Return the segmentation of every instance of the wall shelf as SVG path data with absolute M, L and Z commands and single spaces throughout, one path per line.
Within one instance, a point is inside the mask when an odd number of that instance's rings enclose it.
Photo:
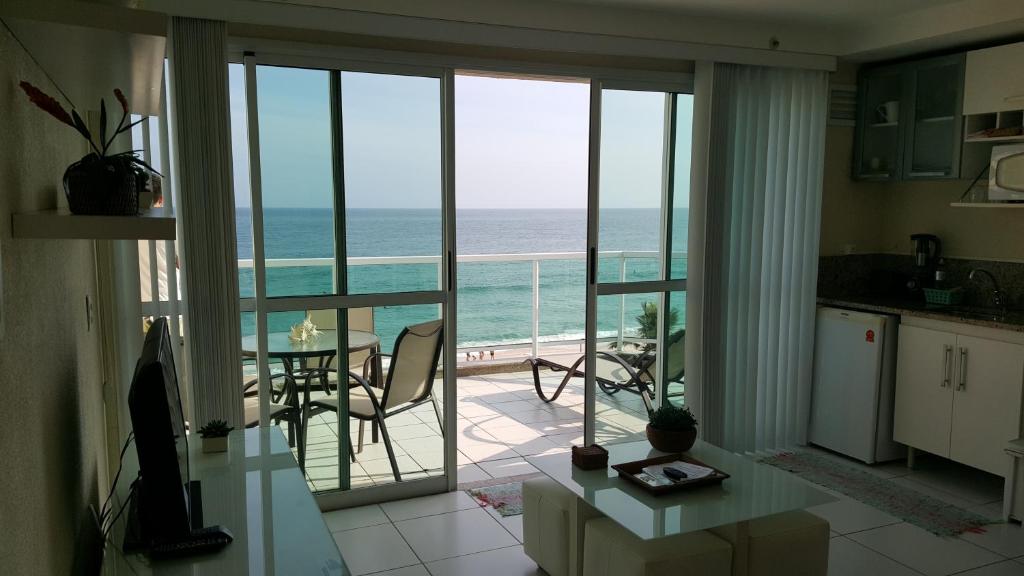
M 977 208 L 1000 209 L 1024 209 L 1024 203 L 994 202 L 952 202 L 949 206 L 957 208 Z
M 149 240 L 174 240 L 176 236 L 176 227 L 174 214 L 166 208 L 154 208 L 138 216 L 109 216 L 75 215 L 63 210 L 51 210 L 28 213 L 16 213 L 12 215 L 12 234 L 13 238 L 126 240 L 134 239 Z

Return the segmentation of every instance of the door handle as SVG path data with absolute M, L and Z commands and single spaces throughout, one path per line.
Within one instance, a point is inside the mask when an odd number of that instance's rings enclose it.
M 596 284 L 596 275 L 597 259 L 596 248 L 590 248 L 589 275 L 589 284 Z
M 943 368 L 943 379 L 940 387 L 951 387 L 952 355 L 952 345 L 944 345 Z
M 959 347 L 960 359 L 960 364 L 959 369 L 960 373 L 959 378 L 959 383 L 957 387 L 957 391 L 965 391 L 966 387 L 966 370 L 968 358 L 968 349 L 964 347 Z
M 448 291 L 453 291 L 457 288 L 454 285 L 454 259 L 452 251 L 448 251 L 447 266 L 447 287 Z

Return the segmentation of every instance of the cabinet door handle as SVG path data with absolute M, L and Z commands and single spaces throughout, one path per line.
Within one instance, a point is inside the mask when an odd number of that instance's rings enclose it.
M 966 372 L 968 357 L 968 349 L 964 347 L 959 347 L 960 359 L 960 364 L 959 368 L 960 372 L 959 383 L 957 389 L 959 391 L 964 391 L 966 388 Z
M 943 368 L 943 379 L 940 387 L 947 387 L 951 386 L 952 356 L 952 345 L 944 345 Z
M 1009 95 L 1011 96 L 1004 97 L 1004 101 L 1007 102 L 1012 102 L 1017 101 L 1024 100 L 1024 94 L 1017 94 L 1013 95 Z

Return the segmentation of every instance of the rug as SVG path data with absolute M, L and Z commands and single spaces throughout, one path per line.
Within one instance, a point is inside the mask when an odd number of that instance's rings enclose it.
M 834 459 L 809 452 L 784 452 L 763 458 L 758 461 L 793 473 L 809 481 L 846 495 L 914 525 L 940 536 L 955 536 L 965 532 L 984 533 L 984 525 L 998 522 L 949 504 L 941 500 L 902 486 Z
M 517 481 L 494 485 L 468 489 L 467 492 L 479 502 L 482 507 L 490 506 L 503 517 L 519 515 L 523 513 L 522 481 Z

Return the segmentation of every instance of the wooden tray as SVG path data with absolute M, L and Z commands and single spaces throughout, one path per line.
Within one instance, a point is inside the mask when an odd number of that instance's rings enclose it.
M 618 471 L 619 476 L 637 485 L 646 491 L 654 495 L 661 495 L 713 484 L 719 484 L 730 475 L 683 453 L 680 453 L 613 465 L 612 468 Z M 658 486 L 651 486 L 636 476 L 643 468 L 651 465 L 669 463 L 677 460 L 710 468 L 715 471 L 710 475 L 697 479 L 689 479 L 676 482 L 670 485 Z

